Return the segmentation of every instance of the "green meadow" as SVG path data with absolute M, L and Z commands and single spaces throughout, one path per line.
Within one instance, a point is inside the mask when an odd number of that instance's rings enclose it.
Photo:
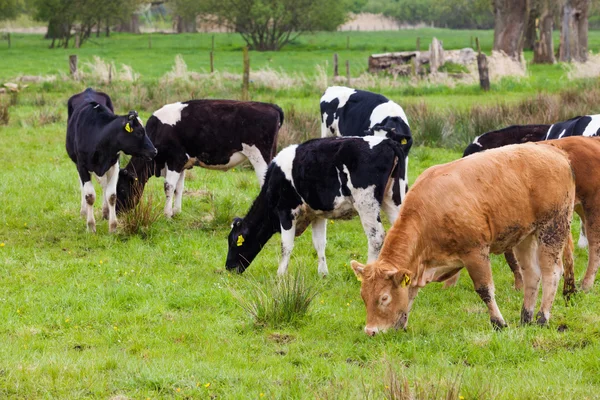
M 229 274 L 224 268 L 231 219 L 245 214 L 259 190 L 253 171 L 247 165 L 225 173 L 197 168 L 187 175 L 182 214 L 169 221 L 162 217 L 138 234 L 118 233 L 110 236 L 96 201 L 97 235 L 87 233 L 79 211 L 80 192 L 76 168 L 65 152 L 66 102 L 69 96 L 90 86 L 110 93 L 120 114 L 135 106 L 145 118 L 167 101 L 185 100 L 191 97 L 240 97 L 238 82 L 214 86 L 209 77 L 198 81 L 167 83 L 160 79 L 171 70 L 176 55 L 181 53 L 190 70 L 207 72 L 212 34 L 178 35 L 152 34 L 152 49 L 148 49 L 148 34 L 94 38 L 81 49 L 50 49 L 40 35 L 14 35 L 11 50 L 0 46 L 0 82 L 14 81 L 20 75 L 65 75 L 53 82 L 31 83 L 16 96 L 0 95 L 0 102 L 9 119 L 0 129 L 0 398 L 205 399 L 313 399 L 383 399 L 414 398 L 425 399 L 600 398 L 600 290 L 598 284 L 589 294 L 578 293 L 569 305 L 558 295 L 548 327 L 519 326 L 522 294 L 512 288 L 513 277 L 502 257 L 492 257 L 497 303 L 510 327 L 498 333 L 491 328 L 486 308 L 465 272 L 454 289 L 432 284 L 421 291 L 414 304 L 407 330 L 368 337 L 363 332 L 365 310 L 359 292 L 360 285 L 349 266 L 351 259 L 366 262 L 367 244 L 359 220 L 328 222 L 327 256 L 330 274 L 325 280 L 317 275 L 317 258 L 311 244 L 310 229 L 297 239 L 289 269 L 319 289 L 306 317 L 286 325 L 255 324 L 236 297 L 252 299 L 257 286 L 268 291 L 274 281 L 280 254 L 279 235 L 274 236 L 243 275 Z M 330 76 L 332 53 L 350 61 L 353 76 L 364 72 L 369 53 L 413 49 L 417 36 L 425 44 L 433 35 L 443 40 L 447 49 L 470 46 L 471 35 L 480 37 L 484 51 L 490 51 L 493 33 L 424 29 L 381 33 L 349 32 L 303 35 L 279 53 L 250 53 L 252 69 L 270 69 L 313 77 L 318 65 L 326 65 Z M 553 96 L 569 90 L 581 93 L 595 81 L 567 81 L 562 66 L 530 66 L 528 78 L 497 81 L 485 95 L 475 86 L 401 85 L 380 90 L 401 104 L 423 104 L 441 112 L 534 99 L 541 95 Z M 317 136 L 319 89 L 308 82 L 297 88 L 250 87 L 252 100 L 279 102 L 286 113 L 281 142 Z M 67 77 L 69 54 L 78 54 L 81 65 L 95 56 L 132 67 L 140 81 L 103 83 L 89 79 L 74 82 Z M 425 168 L 460 158 L 467 133 L 462 141 L 443 147 L 435 141 L 412 147 L 408 175 L 412 183 Z M 234 34 L 215 34 L 215 70 L 240 74 L 242 41 Z M 152 178 L 145 190 L 159 211 L 164 205 L 163 178 Z M 576 277 L 579 282 L 587 264 L 587 250 L 576 250 Z M 426 122 L 418 123 L 414 133 L 418 144 L 428 135 Z M 591 49 L 600 48 L 600 32 L 590 32 Z M 576 218 L 572 227 L 577 240 L 579 222 Z M 409 120 L 423 118 L 407 112 Z

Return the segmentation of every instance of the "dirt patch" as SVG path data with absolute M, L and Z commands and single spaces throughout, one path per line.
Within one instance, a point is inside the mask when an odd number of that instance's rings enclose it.
M 295 337 L 287 334 L 273 333 L 271 333 L 268 337 L 268 339 L 276 343 L 281 344 L 286 344 L 291 342 L 295 340 Z

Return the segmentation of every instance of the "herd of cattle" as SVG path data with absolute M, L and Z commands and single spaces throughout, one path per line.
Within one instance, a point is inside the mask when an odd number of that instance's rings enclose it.
M 564 270 L 564 294 L 568 296 L 575 290 L 572 240 L 570 230 L 573 210 L 583 219 L 579 246 L 589 245 L 588 267 L 582 283 L 583 290 L 591 290 L 600 262 L 600 175 L 600 138 L 590 138 L 599 134 L 600 115 L 579 117 L 552 125 L 518 125 L 480 135 L 466 148 L 462 159 L 427 169 L 408 190 L 408 157 L 413 141 L 407 118 L 401 106 L 379 94 L 337 86 L 328 88 L 320 100 L 322 137 L 287 147 L 276 155 L 278 132 L 284 120 L 284 112 L 274 104 L 225 100 L 193 100 L 166 105 L 153 113 L 145 127 L 134 110 L 123 116 L 115 115 L 109 95 L 88 88 L 68 100 L 67 151 L 79 173 L 81 189 L 81 215 L 87 218 L 88 231 L 96 232 L 93 206 L 97 197 L 90 178 L 93 173 L 103 190 L 103 218 L 108 219 L 110 233 L 117 229 L 117 214 L 137 206 L 149 177 L 163 175 L 166 200 L 164 212 L 168 218 L 181 211 L 186 170 L 196 166 L 226 171 L 248 159 L 262 188 L 244 218 L 234 219 L 228 239 L 227 269 L 243 273 L 274 233 L 281 233 L 282 251 L 278 274 L 286 273 L 295 238 L 312 224 L 312 240 L 318 256 L 318 273 L 328 274 L 325 252 L 327 219 L 346 219 L 358 214 L 368 241 L 368 265 L 354 261 L 350 264 L 361 284 L 361 294 L 367 310 L 366 334 L 372 335 L 390 328 L 406 328 L 411 305 L 420 288 L 431 282 L 455 283 L 462 268 L 467 268 L 475 289 L 488 308 L 493 327 L 507 326 L 495 300 L 489 253 L 504 255 L 515 276 L 515 287 L 524 291 L 521 323 L 531 323 L 541 280 L 542 299 L 536 323 L 546 324 Z M 393 226 L 386 235 L 379 215 L 383 210 Z M 120 151 L 133 156 L 124 170 L 119 166 Z

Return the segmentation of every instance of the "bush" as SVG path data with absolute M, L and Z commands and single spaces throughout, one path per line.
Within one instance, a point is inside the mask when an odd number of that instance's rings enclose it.
M 248 280 L 247 295 L 242 295 L 239 290 L 232 290 L 232 293 L 242 308 L 253 318 L 256 325 L 278 327 L 286 325 L 297 325 L 308 313 L 311 303 L 320 291 L 320 285 L 308 282 L 302 274 L 296 273 L 289 273 L 284 276 L 269 279 L 263 284 L 255 280 Z

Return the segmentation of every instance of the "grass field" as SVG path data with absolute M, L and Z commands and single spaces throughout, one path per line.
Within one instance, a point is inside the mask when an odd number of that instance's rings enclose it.
M 92 82 L 55 82 L 32 85 L 19 95 L 18 104 L 9 107 L 10 123 L 0 127 L 0 335 L 0 398 L 108 398 L 112 399 L 181 398 L 398 398 L 397 384 L 407 384 L 415 398 L 487 399 L 536 398 L 600 398 L 600 291 L 597 286 L 588 294 L 578 294 L 570 307 L 558 297 L 548 328 L 518 326 L 523 295 L 512 288 L 512 274 L 502 258 L 492 257 L 498 303 L 509 327 L 501 332 L 492 331 L 486 309 L 465 273 L 455 288 L 444 290 L 438 283 L 427 286 L 416 299 L 407 331 L 369 337 L 362 332 L 366 314 L 349 260 L 366 261 L 367 243 L 358 220 L 329 223 L 327 253 L 330 277 L 319 279 L 309 231 L 298 238 L 289 269 L 321 288 L 307 317 L 299 323 L 280 327 L 256 326 L 240 306 L 231 290 L 251 298 L 253 285 L 268 288 L 273 282 L 279 257 L 279 236 L 274 236 L 244 275 L 229 275 L 224 269 L 230 220 L 246 212 L 259 189 L 253 172 L 246 167 L 225 173 L 195 169 L 187 181 L 182 214 L 171 221 L 161 218 L 141 235 L 110 234 L 97 206 L 98 234 L 86 234 L 84 220 L 79 217 L 79 187 L 76 169 L 65 153 L 66 98 L 90 84 L 111 93 L 121 113 L 140 92 L 128 93 L 129 83 L 102 85 Z M 77 51 L 82 58 L 96 55 L 130 65 L 151 85 L 171 67 L 175 54 L 183 54 L 191 70 L 206 68 L 209 35 L 153 36 L 153 55 L 147 53 L 147 37 L 120 35 L 110 40 L 102 39 Z M 351 33 L 352 52 L 344 53 L 346 34 L 308 34 L 281 53 L 252 53 L 253 66 L 265 66 L 271 57 L 273 67 L 307 74 L 337 51 L 363 63 L 370 52 L 408 49 L 416 36 L 425 37 L 428 30 L 386 33 Z M 539 82 L 548 81 L 546 91 L 560 91 L 570 84 L 560 80 L 561 67 L 531 67 L 533 76 L 522 82 L 503 82 L 485 96 L 471 87 L 435 88 L 414 94 L 415 101 L 465 107 L 483 102 L 494 104 L 514 95 L 516 99 L 537 95 Z M 49 50 L 39 37 L 16 35 L 13 50 L 0 50 L 0 80 L 22 74 L 53 74 L 65 69 L 70 50 Z M 315 118 L 319 89 L 255 91 L 254 99 L 281 102 L 289 116 L 292 104 Z M 412 182 L 426 167 L 460 158 L 461 151 L 417 146 L 411 152 L 409 176 Z M 217 55 L 217 67 L 236 69 L 241 41 L 232 35 L 217 35 L 217 51 L 230 54 Z M 437 30 L 429 32 L 459 47 L 467 44 L 472 33 Z M 153 93 L 153 103 L 191 92 L 190 85 Z M 153 178 L 146 189 L 160 208 L 164 205 L 161 179 Z M 582 277 L 588 253 L 576 251 L 576 278 Z M 210 93 L 210 81 L 201 87 L 207 97 L 238 95 L 232 90 Z M 491 32 L 477 33 L 489 49 Z M 600 36 L 595 31 L 590 42 L 597 47 Z M 395 37 L 403 37 L 398 48 L 390 46 Z M 140 110 L 145 118 L 153 111 L 150 107 Z

